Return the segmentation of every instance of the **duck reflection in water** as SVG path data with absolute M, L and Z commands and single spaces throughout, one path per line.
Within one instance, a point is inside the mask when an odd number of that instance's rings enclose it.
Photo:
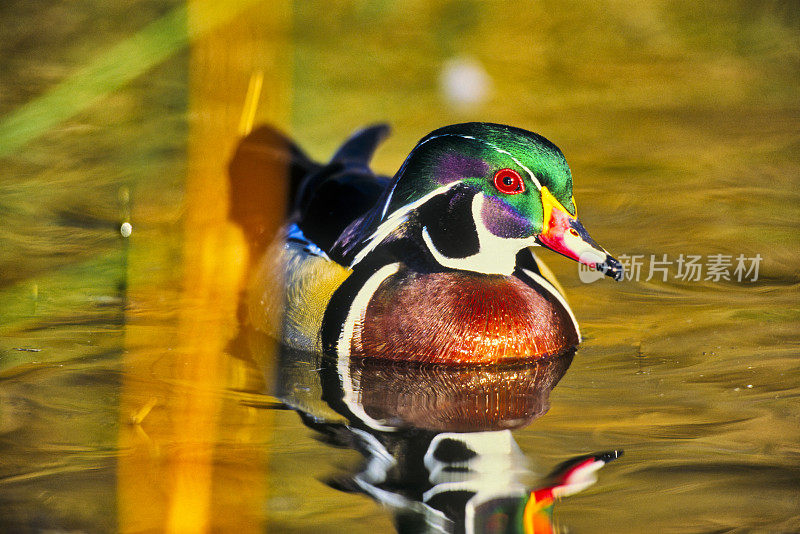
M 572 353 L 528 364 L 498 367 L 492 366 L 460 367 L 379 361 L 367 358 L 343 361 L 287 348 L 282 355 L 278 373 L 277 393 L 281 401 L 298 412 L 304 423 L 332 445 L 354 448 L 364 456 L 363 462 L 349 473 L 335 476 L 329 484 L 343 491 L 364 493 L 392 511 L 398 532 L 537 533 L 551 532 L 554 500 L 578 492 L 595 482 L 595 471 L 622 453 L 613 451 L 574 458 L 556 467 L 548 477 L 537 479 L 510 430 L 525 427 L 549 409 L 549 393 L 564 374 L 572 360 Z

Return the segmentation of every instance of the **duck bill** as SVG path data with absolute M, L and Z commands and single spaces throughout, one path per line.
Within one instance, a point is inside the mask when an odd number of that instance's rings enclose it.
M 575 216 L 569 213 L 552 195 L 544 186 L 541 191 L 544 210 L 543 229 L 537 240 L 539 244 L 589 267 L 601 272 L 617 281 L 621 280 L 624 274 L 624 270 L 621 263 L 595 242 Z

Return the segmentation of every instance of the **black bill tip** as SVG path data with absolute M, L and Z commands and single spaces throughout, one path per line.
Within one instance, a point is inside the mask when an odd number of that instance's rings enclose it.
M 601 272 L 617 281 L 622 280 L 624 273 L 624 269 L 621 263 L 616 259 L 607 254 L 604 262 L 596 265 L 596 269 Z
M 623 450 L 611 450 L 613 451 L 608 451 L 596 454 L 594 458 L 598 461 L 601 461 L 605 463 L 608 463 L 622 456 L 624 452 Z

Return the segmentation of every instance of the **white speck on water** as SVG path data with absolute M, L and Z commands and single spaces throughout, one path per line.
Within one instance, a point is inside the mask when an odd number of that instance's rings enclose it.
M 482 64 L 473 58 L 465 57 L 457 57 L 449 60 L 444 64 L 440 77 L 440 90 L 447 101 L 452 105 L 459 107 L 470 107 L 482 104 L 487 98 L 491 90 L 492 81 Z
M 120 232 L 122 236 L 126 238 L 130 236 L 132 232 L 132 225 L 128 222 L 123 222 L 120 228 Z

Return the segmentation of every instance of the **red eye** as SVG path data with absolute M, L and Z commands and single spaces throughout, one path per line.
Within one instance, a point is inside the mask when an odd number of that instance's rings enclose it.
M 525 191 L 524 182 L 518 173 L 512 169 L 506 168 L 496 172 L 494 176 L 494 185 L 501 193 L 512 195 L 521 193 Z

